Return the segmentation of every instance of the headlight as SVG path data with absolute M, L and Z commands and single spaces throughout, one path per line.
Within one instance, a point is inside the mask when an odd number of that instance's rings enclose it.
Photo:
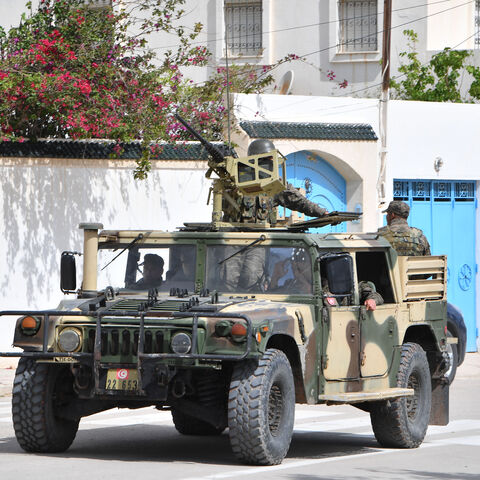
M 171 348 L 174 353 L 181 354 L 185 354 L 189 352 L 192 344 L 191 339 L 189 335 L 185 333 L 177 333 L 172 337 L 171 344 Z
M 72 328 L 64 328 L 59 334 L 57 343 L 61 351 L 66 352 L 74 352 L 78 350 L 81 344 L 81 333 L 78 329 Z

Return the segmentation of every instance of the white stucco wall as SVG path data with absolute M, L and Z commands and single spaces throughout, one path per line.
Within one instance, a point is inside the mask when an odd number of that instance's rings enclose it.
M 474 49 L 474 34 L 476 29 L 474 21 L 475 19 L 475 2 L 466 2 L 463 0 L 451 0 L 447 2 L 440 3 L 434 0 L 430 0 L 427 11 L 428 16 L 428 20 L 427 50 L 440 50 L 446 47 L 461 49 Z
M 480 106 L 472 104 L 456 104 L 431 102 L 391 101 L 389 107 L 388 154 L 388 175 L 389 179 L 398 178 L 426 178 L 450 180 L 455 179 L 476 180 L 480 179 L 480 164 L 478 160 L 478 147 L 477 143 L 480 133 Z M 443 165 L 438 173 L 434 169 L 434 161 L 438 156 L 443 160 Z
M 180 161 L 164 162 L 154 161 L 152 170 L 146 182 L 133 180 L 134 162 L 118 160 L 7 159 L 0 159 L 0 235 L 2 247 L 0 251 L 0 310 L 33 308 L 37 309 L 54 308 L 62 297 L 59 287 L 59 265 L 61 252 L 65 250 L 82 250 L 83 232 L 77 228 L 80 222 L 101 222 L 105 229 L 148 229 L 173 230 L 187 221 L 209 222 L 211 218 L 211 208 L 206 205 L 210 182 L 204 178 L 206 162 Z M 0 351 L 9 350 L 12 341 L 13 319 L 0 318 Z M 81 259 L 78 265 L 81 272 Z

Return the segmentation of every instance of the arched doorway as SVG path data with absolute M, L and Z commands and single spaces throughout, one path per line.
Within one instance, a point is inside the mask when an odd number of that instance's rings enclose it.
M 287 161 L 286 165 L 287 175 L 287 181 L 296 187 L 305 189 L 307 198 L 325 208 L 329 211 L 346 211 L 346 181 L 333 167 L 320 156 L 313 152 L 304 150 L 287 155 Z M 322 233 L 333 232 L 342 232 L 346 231 L 345 221 L 341 224 L 333 226 L 328 226 L 315 230 Z

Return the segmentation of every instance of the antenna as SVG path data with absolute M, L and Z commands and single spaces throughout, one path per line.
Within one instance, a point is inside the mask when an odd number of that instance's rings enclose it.
M 293 83 L 294 77 L 294 73 L 292 70 L 288 70 L 282 77 L 280 81 L 279 86 L 278 94 L 283 95 L 287 95 L 290 93 Z
M 225 52 L 226 74 L 226 78 L 227 84 L 226 88 L 227 102 L 227 127 L 228 145 L 231 150 L 231 137 L 230 104 L 229 70 L 228 55 L 228 30 L 226 14 L 226 8 L 225 10 L 224 20 L 225 24 Z

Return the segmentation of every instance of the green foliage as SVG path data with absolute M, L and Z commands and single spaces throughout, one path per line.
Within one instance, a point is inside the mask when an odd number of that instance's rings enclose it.
M 29 3 L 19 25 L 7 31 L 0 30 L 0 141 L 15 141 L 52 137 L 77 139 L 101 138 L 117 140 L 116 154 L 121 154 L 121 142 L 141 140 L 144 153 L 134 173 L 136 178 L 145 178 L 150 168 L 150 159 L 157 151 L 151 144 L 164 141 L 169 142 L 190 138 L 172 115 L 178 111 L 209 139 L 222 138 L 225 109 L 223 97 L 227 84 L 226 72 L 220 68 L 205 84 L 195 85 L 183 75 L 186 67 L 206 65 L 211 57 L 207 47 L 195 44 L 203 25 L 196 23 L 193 28 L 182 25 L 184 0 L 113 0 L 113 8 L 88 8 L 83 0 L 41 0 L 34 11 Z M 260 92 L 273 81 L 270 71 L 273 66 L 260 69 L 248 65 L 232 67 L 228 81 L 232 92 Z M 157 32 L 169 32 L 177 45 L 159 57 L 149 46 L 150 35 Z
M 480 98 L 480 69 L 467 64 L 467 61 L 472 54 L 465 50 L 454 50 L 447 48 L 434 55 L 428 63 L 424 64 L 418 59 L 418 54 L 416 47 L 418 36 L 413 30 L 404 30 L 404 34 L 408 39 L 409 52 L 401 52 L 399 56 L 408 60 L 400 66 L 399 71 L 402 75 L 396 79 L 392 79 L 390 84 L 395 98 L 409 100 L 462 103 L 471 101 Z M 462 97 L 459 83 L 464 72 L 468 72 L 472 76 L 473 81 L 467 93 L 467 97 Z

